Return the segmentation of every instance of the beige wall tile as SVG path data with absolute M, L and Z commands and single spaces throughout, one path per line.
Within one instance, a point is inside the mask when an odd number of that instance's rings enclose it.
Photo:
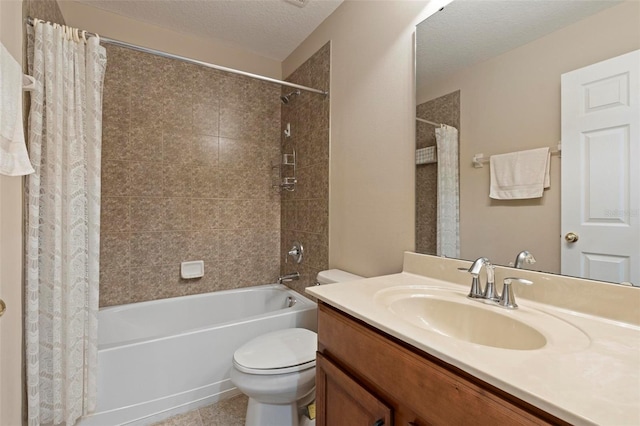
M 101 266 L 106 276 L 101 285 L 103 306 L 275 282 L 280 268 L 280 196 L 273 190 L 271 161 L 280 157 L 280 86 L 128 50 L 115 48 L 110 51 L 105 84 L 103 130 L 103 185 Z M 179 275 L 180 261 L 205 260 L 205 277 L 195 280 L 182 280 Z M 125 266 L 127 279 L 115 279 Z
M 129 144 L 126 159 L 132 160 L 151 161 L 158 162 L 163 159 L 163 144 L 162 130 L 158 122 L 150 122 L 143 125 L 131 128 L 129 135 Z
M 130 120 L 131 126 L 138 127 L 142 127 L 147 126 L 151 123 L 156 124 L 161 120 L 163 112 L 161 98 L 158 98 L 159 94 L 141 92 L 136 94 L 136 96 L 131 98 L 130 105 Z M 143 85 L 147 86 L 151 82 L 144 82 Z
M 130 140 L 131 136 L 129 131 L 129 127 L 124 125 L 117 125 L 113 122 L 108 122 L 103 120 L 102 147 L 101 156 L 102 154 L 102 161 L 111 160 L 131 160 L 131 154 Z
M 194 134 L 193 139 L 193 151 L 194 161 L 196 164 L 213 167 L 217 167 L 219 164 L 219 140 L 217 137 L 206 134 Z
M 134 196 L 151 197 L 159 197 L 163 195 L 162 187 L 158 183 L 162 181 L 162 169 L 158 166 L 158 162 L 140 161 L 129 162 L 129 174 L 130 195 Z
M 130 269 L 104 266 L 101 259 L 100 281 L 99 288 L 99 303 L 100 307 L 124 304 L 132 301 L 130 290 Z
M 295 145 L 298 158 L 297 178 L 298 182 L 294 192 L 282 192 L 281 221 L 282 234 L 280 251 L 281 273 L 300 272 L 301 280 L 286 284 L 297 291 L 304 292 L 304 288 L 314 284 L 317 273 L 321 270 L 328 268 L 328 188 L 329 118 L 328 99 L 322 96 L 305 93 L 298 97 L 293 97 L 290 103 L 282 106 L 282 131 L 287 122 L 291 123 L 292 138 L 283 139 L 282 152 L 290 152 Z M 295 71 L 291 75 L 288 80 L 301 84 L 311 85 L 320 88 L 329 86 L 329 45 L 327 44 Z M 305 255 L 302 264 L 296 264 L 286 255 L 295 240 L 302 243 L 305 248 Z M 281 93 L 288 93 L 284 87 Z
M 103 161 L 102 172 L 102 187 L 101 191 L 104 196 L 127 196 L 131 195 L 131 178 L 130 163 L 122 161 Z
M 170 163 L 184 163 L 193 164 L 195 160 L 194 135 L 188 130 L 169 130 L 165 128 L 162 131 L 162 157 L 165 162 Z
M 163 261 L 163 233 L 159 232 L 135 232 L 131 234 L 131 265 L 138 267 L 162 265 Z
M 219 169 L 211 166 L 203 165 L 194 165 L 191 169 L 190 173 L 192 176 L 192 181 L 189 188 L 188 195 L 192 197 L 201 198 L 215 198 L 219 197 L 220 191 L 220 173 Z
M 198 95 L 193 105 L 193 129 L 196 134 L 215 136 L 219 136 L 219 117 L 220 113 L 219 106 L 217 99 L 213 100 L 206 99 L 203 95 Z
M 220 111 L 219 136 L 226 138 L 241 139 L 249 134 L 249 130 L 247 128 L 247 124 L 249 117 L 249 112 L 236 106 L 229 106 L 227 102 L 221 102 Z
M 166 162 L 162 164 L 162 195 L 166 197 L 185 197 L 189 196 L 193 183 L 191 169 L 191 165 L 187 164 L 187 165 L 175 162 Z
M 162 258 L 161 263 L 164 265 L 169 265 L 179 267 L 181 262 L 193 260 L 190 255 L 190 233 L 186 232 L 179 232 L 165 232 L 161 233 L 162 249 Z
M 165 213 L 164 204 L 164 200 L 161 198 L 137 197 L 131 197 L 130 202 L 131 229 L 137 231 L 161 231 L 163 227 Z
M 225 201 L 216 199 L 202 199 L 194 198 L 192 201 L 192 213 L 190 219 L 193 229 L 200 230 L 210 230 L 222 228 L 221 209 L 221 205 Z
M 216 264 L 220 256 L 220 231 L 216 230 L 202 230 L 198 231 L 189 232 L 189 244 L 188 248 L 189 260 L 201 260 L 205 261 L 205 270 L 208 274 L 212 269 L 216 270 Z
M 176 269 L 175 267 L 157 266 L 146 266 L 142 267 L 131 268 L 130 275 L 130 303 L 174 297 L 180 295 L 178 287 L 174 285 L 168 279 Z
M 130 266 L 131 246 L 131 239 L 129 233 L 111 233 L 103 232 L 101 236 L 100 245 L 100 250 L 104 260 L 108 260 L 108 267 L 114 269 L 125 269 Z
M 105 176 L 103 171 L 103 196 L 101 200 L 101 223 L 100 225 L 101 233 L 110 232 L 125 232 L 131 230 L 130 203 L 130 199 L 127 197 L 108 197 L 104 192 L 104 180 Z
M 198 200 L 187 198 L 166 198 L 161 200 L 163 204 L 163 222 L 162 231 L 173 231 L 180 230 L 184 231 L 188 230 L 197 229 L 198 223 L 194 219 L 194 205 Z

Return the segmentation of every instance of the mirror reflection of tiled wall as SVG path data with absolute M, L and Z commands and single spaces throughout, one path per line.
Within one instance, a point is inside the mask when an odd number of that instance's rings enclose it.
M 416 252 L 427 254 L 436 254 L 437 230 L 437 163 L 416 165 Z M 423 103 L 416 107 L 416 117 L 452 126 L 460 130 L 460 90 Z M 416 121 L 416 149 L 419 149 L 436 145 L 435 129 L 434 125 Z

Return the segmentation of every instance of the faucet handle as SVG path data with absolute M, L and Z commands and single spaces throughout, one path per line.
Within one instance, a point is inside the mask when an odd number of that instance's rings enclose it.
M 515 281 L 526 285 L 530 285 L 534 283 L 529 280 L 516 277 L 508 277 L 503 280 L 504 284 L 502 294 L 499 300 L 498 305 L 505 308 L 510 309 L 515 309 L 519 306 L 516 303 L 515 298 L 511 284 Z
M 304 253 L 304 248 L 300 242 L 294 240 L 292 248 L 287 252 L 288 256 L 291 256 L 296 263 L 299 264 L 302 262 Z M 285 264 L 287 260 L 285 256 Z

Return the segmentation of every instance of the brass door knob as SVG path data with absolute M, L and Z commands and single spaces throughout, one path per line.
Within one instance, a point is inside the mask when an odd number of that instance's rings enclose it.
M 570 243 L 574 243 L 578 241 L 579 237 L 578 235 L 572 232 L 570 232 L 565 235 L 565 240 Z
M 5 302 L 1 299 L 0 300 L 0 317 L 4 314 L 6 310 L 6 306 Z

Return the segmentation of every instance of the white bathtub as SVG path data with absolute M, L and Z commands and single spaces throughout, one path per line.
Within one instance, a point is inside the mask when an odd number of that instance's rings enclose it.
M 274 284 L 103 308 L 99 311 L 98 398 L 96 413 L 81 420 L 80 426 L 109 425 L 143 425 L 228 398 L 239 393 L 229 380 L 233 352 L 248 340 L 269 331 L 294 327 L 308 328 L 315 331 L 317 327 L 316 303 L 282 285 Z M 289 307 L 289 298 L 295 299 L 296 303 Z

